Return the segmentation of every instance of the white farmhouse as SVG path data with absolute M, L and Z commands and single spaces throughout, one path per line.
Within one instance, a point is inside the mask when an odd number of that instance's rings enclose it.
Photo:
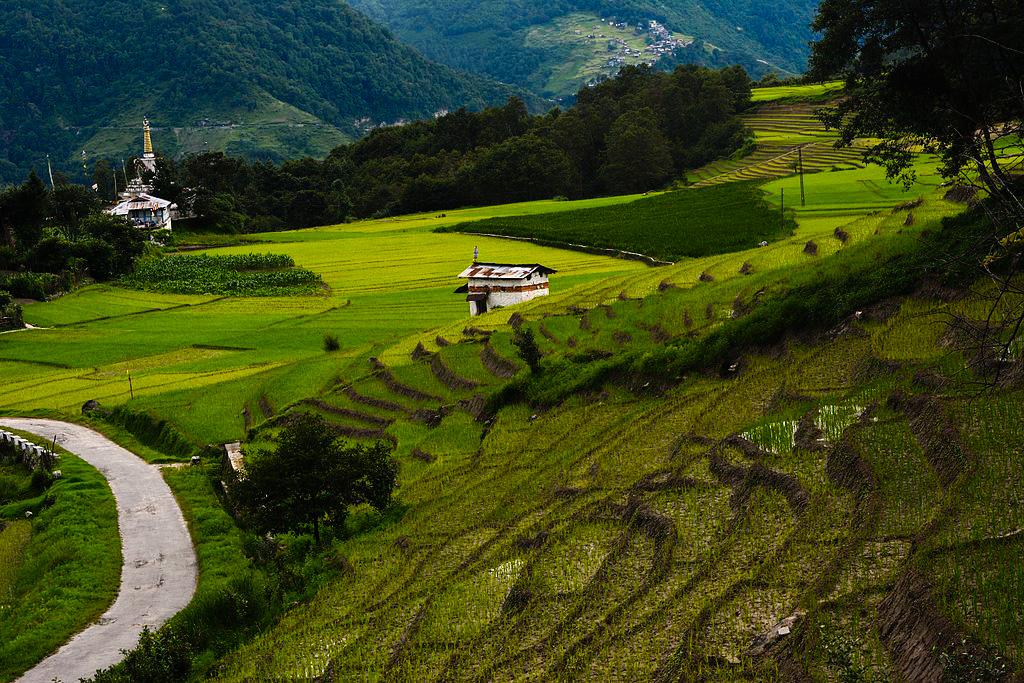
M 484 313 L 490 309 L 518 304 L 549 293 L 549 275 L 557 271 L 539 264 L 505 264 L 475 262 L 458 276 L 468 280 L 467 284 L 455 291 L 460 293 L 465 292 L 470 306 L 470 314 L 474 316 Z

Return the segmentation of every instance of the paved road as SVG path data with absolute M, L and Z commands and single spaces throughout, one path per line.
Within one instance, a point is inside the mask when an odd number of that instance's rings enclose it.
M 155 629 L 187 605 L 194 593 L 197 579 L 196 559 L 190 536 L 179 507 L 158 469 L 94 431 L 78 425 L 45 419 L 17 418 L 0 418 L 0 426 L 31 433 L 51 441 L 56 436 L 58 444 L 97 468 L 108 481 L 116 500 L 123 558 L 120 590 L 114 603 L 98 621 L 85 629 L 19 679 L 23 683 L 49 683 L 55 679 L 73 683 L 121 660 L 121 650 L 134 648 L 144 625 Z

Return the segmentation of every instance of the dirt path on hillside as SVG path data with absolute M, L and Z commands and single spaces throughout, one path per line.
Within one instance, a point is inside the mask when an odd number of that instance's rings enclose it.
M 0 418 L 0 426 L 32 433 L 48 440 L 56 439 L 58 444 L 97 468 L 107 480 L 116 499 L 123 558 L 120 587 L 116 600 L 100 619 L 78 634 L 18 680 L 24 683 L 48 683 L 55 679 L 70 683 L 120 661 L 122 650 L 133 649 L 144 626 L 156 629 L 188 604 L 195 590 L 197 578 L 196 557 L 185 521 L 174 497 L 158 469 L 94 431 L 81 426 L 52 420 L 29 418 Z

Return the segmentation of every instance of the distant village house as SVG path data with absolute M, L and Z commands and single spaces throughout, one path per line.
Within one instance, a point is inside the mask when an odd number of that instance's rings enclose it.
M 558 272 L 539 264 L 513 264 L 483 263 L 474 261 L 472 265 L 460 273 L 459 277 L 468 280 L 467 284 L 457 290 L 458 293 L 467 293 L 471 316 L 481 315 L 491 309 L 518 304 L 549 293 L 549 275 Z

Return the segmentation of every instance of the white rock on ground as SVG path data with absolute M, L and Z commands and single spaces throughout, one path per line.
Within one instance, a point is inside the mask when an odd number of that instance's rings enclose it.
M 195 591 L 197 578 L 196 556 L 186 524 L 176 500 L 157 468 L 98 433 L 82 426 L 52 420 L 28 418 L 0 418 L 0 426 L 31 433 L 50 441 L 56 436 L 57 443 L 98 469 L 108 481 L 116 501 L 123 559 L 119 592 L 114 602 L 98 621 L 79 633 L 19 679 L 23 683 L 49 683 L 55 679 L 70 683 L 121 661 L 121 650 L 130 650 L 135 646 L 144 627 L 156 629 L 188 604 Z

